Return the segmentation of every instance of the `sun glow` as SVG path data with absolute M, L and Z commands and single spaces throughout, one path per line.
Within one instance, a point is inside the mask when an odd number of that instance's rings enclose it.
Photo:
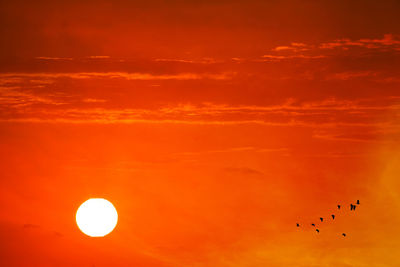
M 82 232 L 89 236 L 94 237 L 101 237 L 111 233 L 117 224 L 118 219 L 118 215 L 116 210 L 112 203 L 105 199 L 99 198 L 91 198 L 83 203 L 78 209 L 76 215 L 76 221 L 79 228 Z

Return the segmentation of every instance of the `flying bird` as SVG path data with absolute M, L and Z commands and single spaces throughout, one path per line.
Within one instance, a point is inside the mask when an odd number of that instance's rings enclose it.
M 352 204 L 350 204 L 350 210 L 353 210 L 354 209 L 354 205 Z
M 335 215 L 334 214 L 331 215 L 333 220 L 334 218 L 335 220 Z
M 337 206 L 340 211 L 341 206 L 342 205 L 337 205 Z
M 358 199 L 356 204 L 359 205 L 360 203 L 360 201 Z
M 319 229 L 316 229 L 316 232 L 319 233 L 320 232 Z
M 341 234 L 345 237 L 346 237 L 346 234 L 344 233 Z
M 296 225 L 298 228 L 300 226 L 298 222 Z
M 323 222 L 323 218 L 322 217 L 320 218 L 321 222 Z
M 315 227 L 315 224 L 314 223 L 310 224 L 314 227 Z

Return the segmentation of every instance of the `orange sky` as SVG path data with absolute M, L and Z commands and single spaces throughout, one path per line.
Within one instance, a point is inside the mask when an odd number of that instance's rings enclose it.
M 399 266 L 400 210 L 400 33 L 400 1 L 261 1 L 249 0 L 177 1 L 37 1 L 13 0 L 0 3 L 0 266 L 54 266 L 219 267 L 302 267 Z M 119 223 L 111 234 L 103 238 L 90 238 L 81 233 L 75 224 L 75 213 L 80 204 L 90 197 L 105 197 L 115 205 L 119 214 Z M 316 234 L 310 223 L 337 213 L 337 219 L 319 225 L 321 233 Z M 350 212 L 348 205 L 358 199 L 362 202 L 355 212 Z M 338 202 L 345 207 L 339 212 L 335 209 Z

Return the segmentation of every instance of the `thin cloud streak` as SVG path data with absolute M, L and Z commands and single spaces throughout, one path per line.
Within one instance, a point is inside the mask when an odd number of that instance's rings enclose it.
M 119 72 L 82 72 L 76 73 L 71 72 L 67 73 L 6 73 L 0 74 L 0 79 L 19 78 L 30 78 L 53 79 L 62 78 L 81 79 L 104 78 L 115 79 L 138 80 L 198 80 L 203 79 L 226 80 L 231 79 L 232 73 L 205 74 L 191 73 L 169 74 L 156 75 L 148 73 L 141 73 Z
M 309 44 L 292 42 L 290 45 L 281 45 L 271 49 L 271 51 L 278 54 L 266 55 L 262 56 L 265 58 L 278 60 L 302 58 L 318 58 L 333 57 L 332 50 L 346 51 L 353 48 L 373 50 L 376 52 L 382 52 L 391 51 L 393 52 L 400 51 L 400 35 L 392 34 L 386 34 L 380 39 L 371 39 L 365 38 L 354 40 L 347 38 L 338 39 L 331 41 L 314 44 Z M 307 51 L 307 55 L 303 54 Z
M 43 57 L 35 57 L 35 59 L 42 60 L 57 61 L 61 61 L 65 60 L 69 61 L 74 59 L 75 58 L 65 57 L 47 57 L 41 56 Z
M 367 120 L 363 122 L 348 122 L 338 119 L 335 121 L 317 121 L 309 119 L 303 119 L 298 116 L 285 117 L 281 119 L 274 120 L 270 120 L 267 113 L 263 118 L 250 116 L 238 118 L 212 117 L 194 117 L 182 115 L 183 116 L 168 116 L 168 114 L 164 114 L 159 110 L 152 110 L 122 109 L 118 110 L 102 109 L 75 109 L 53 110 L 31 112 L 27 109 L 20 111 L 17 115 L 12 117 L 4 117 L 0 119 L 1 122 L 19 122 L 42 123 L 61 123 L 84 124 L 133 124 L 137 123 L 164 124 L 210 125 L 236 125 L 255 124 L 267 126 L 282 127 L 296 127 L 321 128 L 355 127 L 360 128 L 379 128 L 382 132 L 391 131 L 400 131 L 400 126 L 397 121 L 375 122 Z
M 335 40 L 331 42 L 321 43 L 318 48 L 325 49 L 343 48 L 350 47 L 360 47 L 370 49 L 386 49 L 388 48 L 396 50 L 400 49 L 400 36 L 392 34 L 385 34 L 382 39 L 368 39 L 368 38 L 356 40 L 352 40 L 347 38 Z
M 11 87 L 0 87 L 0 108 L 9 110 L 0 119 L 7 121 L 11 120 L 48 121 L 78 122 L 115 123 L 131 123 L 148 121 L 149 122 L 180 123 L 213 124 L 252 123 L 278 125 L 331 125 L 343 125 L 362 126 L 380 125 L 384 127 L 397 125 L 395 121 L 391 120 L 382 121 L 377 119 L 378 114 L 390 111 L 396 113 L 400 111 L 400 106 L 396 97 L 373 99 L 344 100 L 329 98 L 321 101 L 307 102 L 298 102 L 294 99 L 287 99 L 283 104 L 262 106 L 250 105 L 231 105 L 211 103 L 195 104 L 177 104 L 152 108 L 123 108 L 113 107 L 109 100 L 100 98 L 87 96 L 79 101 L 81 106 L 75 107 L 70 106 L 76 105 L 76 101 L 63 97 L 52 92 L 48 93 L 35 94 L 33 90 L 25 90 L 17 86 Z

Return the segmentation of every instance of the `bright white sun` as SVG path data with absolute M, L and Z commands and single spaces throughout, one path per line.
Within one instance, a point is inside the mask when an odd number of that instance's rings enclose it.
M 91 198 L 84 202 L 78 209 L 76 215 L 76 221 L 79 228 L 82 232 L 89 236 L 94 237 L 101 237 L 106 235 L 113 231 L 117 223 L 118 219 L 118 215 L 116 210 L 112 203 L 105 199 L 101 198 Z

